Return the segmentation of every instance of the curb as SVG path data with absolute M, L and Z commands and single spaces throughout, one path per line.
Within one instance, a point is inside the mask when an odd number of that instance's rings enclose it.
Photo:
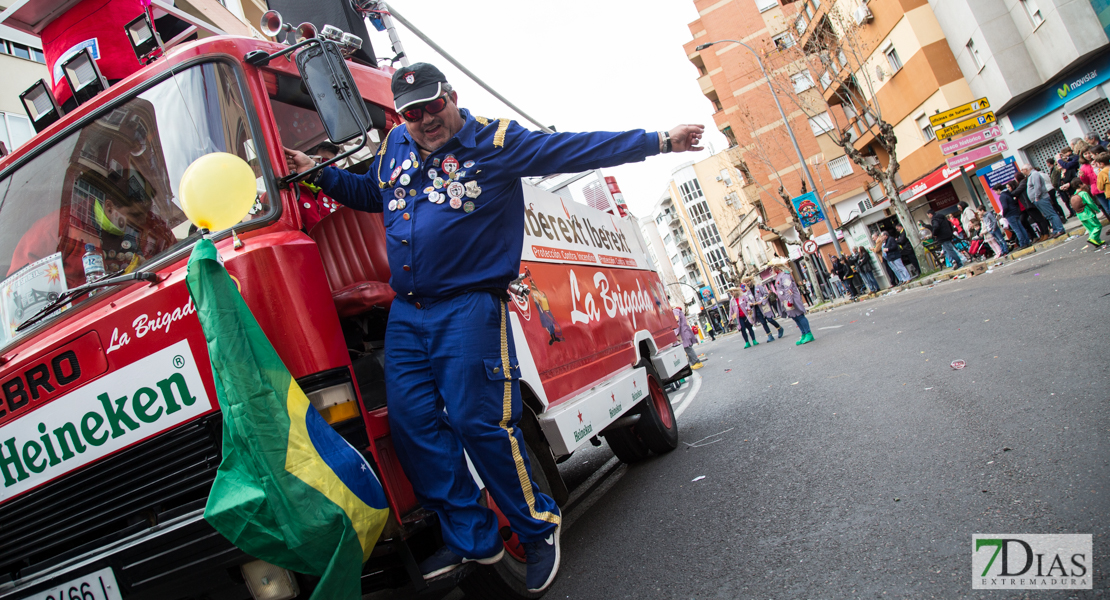
M 1069 241 L 1071 237 L 1085 235 L 1086 229 L 1082 227 L 1067 232 L 1067 235 L 1047 240 L 1023 249 L 1013 251 L 1000 259 L 994 258 L 971 265 L 967 265 L 956 270 L 944 269 L 905 284 L 888 288 L 877 293 L 871 293 L 858 296 L 857 302 L 850 299 L 838 299 L 830 304 L 827 302 L 817 307 L 816 312 L 827 312 L 840 307 L 874 299 L 906 290 L 929 285 L 958 278 L 962 276 L 971 277 L 982 274 L 988 269 L 993 268 L 993 264 L 999 261 L 1012 261 L 1058 245 Z M 809 312 L 815 312 L 811 308 Z

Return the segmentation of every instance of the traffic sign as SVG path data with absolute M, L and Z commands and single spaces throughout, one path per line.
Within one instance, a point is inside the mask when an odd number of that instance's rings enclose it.
M 946 122 L 951 121 L 991 107 L 986 97 L 964 104 L 943 112 L 932 115 L 929 117 L 931 125 L 935 127 L 943 125 Z
M 817 253 L 818 249 L 818 244 L 814 240 L 810 239 L 811 240 L 806 240 L 803 244 L 803 250 L 807 253 L 811 255 Z
M 995 140 L 1003 135 L 1001 127 L 994 126 L 945 143 L 941 143 L 941 150 L 943 154 L 949 154 L 970 149 L 980 145 L 986 142 Z
M 1008 150 L 1008 143 L 1004 140 L 1000 140 L 987 145 L 983 146 L 956 156 L 946 159 L 946 163 L 949 168 L 957 168 Z
M 936 134 L 938 139 L 952 138 L 952 137 L 975 129 L 981 126 L 997 122 L 993 111 L 988 111 L 978 116 L 970 118 L 940 130 Z

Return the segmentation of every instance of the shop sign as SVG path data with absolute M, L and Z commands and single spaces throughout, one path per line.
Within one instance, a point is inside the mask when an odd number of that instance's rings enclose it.
M 973 148 L 987 142 L 1000 138 L 1003 134 L 1001 127 L 995 126 L 983 130 L 977 131 L 971 134 L 940 145 L 942 154 L 951 154 Z
M 929 116 L 930 124 L 935 127 L 943 125 L 946 122 L 962 117 L 990 108 L 989 100 L 985 97 L 933 115 Z
M 946 159 L 946 163 L 949 168 L 958 168 L 973 162 L 1008 150 L 1008 143 L 1004 140 L 1000 140 L 995 142 L 950 158 Z
M 1069 101 L 1105 82 L 1110 79 L 1110 53 L 1106 53 L 1048 84 L 1039 92 L 1008 113 L 1011 125 L 1015 130 L 1019 130 L 1038 120 L 1045 115 L 1062 107 Z
M 979 127 L 996 122 L 995 112 L 989 111 L 980 115 L 959 122 L 951 126 L 942 129 L 936 132 L 937 139 L 942 139 L 951 138 L 957 135 L 974 130 Z

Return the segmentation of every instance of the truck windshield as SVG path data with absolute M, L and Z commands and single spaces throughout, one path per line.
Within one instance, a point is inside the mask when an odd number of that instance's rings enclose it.
M 248 220 L 262 217 L 269 209 L 245 103 L 232 67 L 221 63 L 207 63 L 188 68 L 146 90 L 66 136 L 0 180 L 0 315 L 3 321 L 0 345 L 10 340 L 16 326 L 62 292 L 87 282 L 83 260 L 88 244 L 103 260 L 105 273 L 133 271 L 185 246 L 194 230 L 180 208 L 178 185 L 183 172 L 197 157 L 214 152 L 236 153 L 254 168 L 260 194 Z

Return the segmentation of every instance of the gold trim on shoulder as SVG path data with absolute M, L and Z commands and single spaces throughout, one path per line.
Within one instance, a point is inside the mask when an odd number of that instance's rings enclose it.
M 489 124 L 489 120 L 487 118 L 480 116 L 474 116 L 475 120 L 483 126 L 483 127 Z
M 510 123 L 510 119 L 499 119 L 498 127 L 494 137 L 493 143 L 494 147 L 503 147 L 504 145 L 506 134 Z

